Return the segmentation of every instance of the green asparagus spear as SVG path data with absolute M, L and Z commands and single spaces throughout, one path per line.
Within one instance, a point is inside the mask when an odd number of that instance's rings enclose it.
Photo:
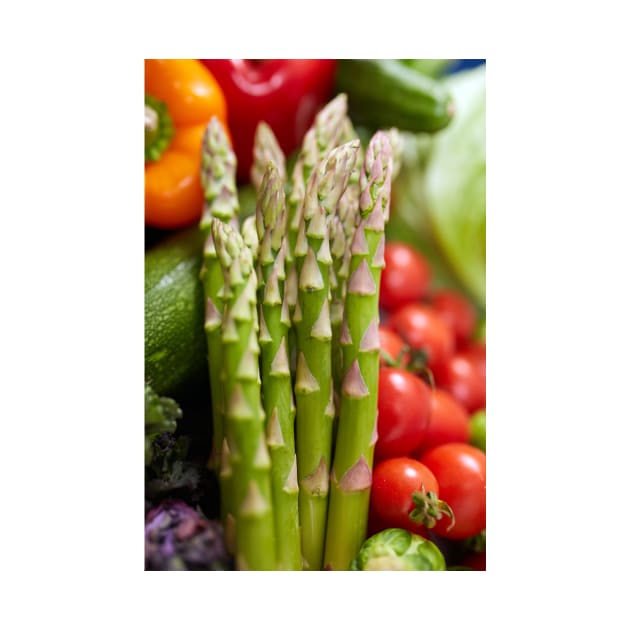
M 381 270 L 384 266 L 384 228 L 389 215 L 389 202 L 393 164 L 391 144 L 387 132 L 376 132 L 368 145 L 361 175 L 360 220 L 355 231 L 351 247 L 350 273 L 345 300 L 344 315 L 340 340 L 343 350 L 343 379 L 341 385 L 339 419 L 331 478 L 324 564 L 326 568 L 334 570 L 347 570 L 365 538 L 371 485 L 374 446 L 376 439 L 379 356 L 379 311 L 378 304 Z
M 254 138 L 253 159 L 250 176 L 256 191 L 260 191 L 264 174 L 268 163 L 273 162 L 276 167 L 281 180 L 284 183 L 286 176 L 285 156 L 278 143 L 277 139 L 272 130 L 264 121 L 260 121 L 257 126 Z
M 313 170 L 319 163 L 332 149 L 338 145 L 343 133 L 348 131 L 346 114 L 347 110 L 347 95 L 338 93 L 317 115 L 313 124 L 304 136 L 300 153 L 292 171 L 291 182 L 291 190 L 287 201 L 289 230 L 289 250 L 287 254 L 289 263 L 293 261 L 294 248 L 301 219 L 300 211 L 306 192 L 306 185 Z
M 310 175 L 301 212 L 301 219 L 294 250 L 298 281 L 298 298 L 293 320 L 296 331 L 297 363 L 294 389 L 297 409 L 296 430 L 298 477 L 300 486 L 299 506 L 304 568 L 318 571 L 321 567 L 324 546 L 334 410 L 331 362 L 331 345 L 332 333 L 330 323 L 329 285 L 331 259 L 329 243 L 330 219 L 345 188 L 356 158 L 360 142 L 356 141 L 334 148 Z
M 261 400 L 261 382 L 258 358 L 260 353 L 258 340 L 257 281 L 252 252 L 246 245 L 237 230 L 215 218 L 211 227 L 217 253 L 224 275 L 224 289 L 225 311 L 222 329 L 223 359 L 222 379 L 225 405 L 225 458 L 232 474 L 230 505 L 235 523 L 234 534 L 236 565 L 238 570 L 273 570 L 277 569 L 271 482 L 271 463 L 265 439 L 264 424 L 265 418 Z
M 291 174 L 290 191 L 287 200 L 288 228 L 288 245 L 286 255 L 286 292 L 291 318 L 296 307 L 298 288 L 297 269 L 295 264 L 294 255 L 295 244 L 301 220 L 301 207 L 304 201 L 307 183 L 313 170 L 330 151 L 338 145 L 344 133 L 348 131 L 347 122 L 347 95 L 339 94 L 317 113 L 312 125 L 304 136 L 301 149 Z M 292 372 L 296 370 L 295 331 L 292 326 L 289 332 L 289 350 Z
M 358 216 L 359 204 L 359 178 L 363 160 L 363 151 L 359 148 L 355 165 L 349 178 L 348 185 L 338 202 L 337 211 L 333 221 L 331 241 L 331 252 L 333 259 L 333 264 L 331 268 L 331 311 L 333 379 L 336 393 L 338 393 L 340 384 L 342 363 L 342 355 L 339 340 L 341 329 L 346 288 L 350 259 L 350 248 Z M 350 119 L 346 116 L 343 121 L 342 132 L 342 141 L 347 142 L 358 138 Z
M 284 289 L 287 216 L 283 180 L 274 162 L 269 162 L 262 179 L 255 216 L 260 244 L 258 260 L 258 295 L 260 330 L 262 397 L 266 418 L 267 443 L 271 457 L 272 493 L 273 498 L 278 566 L 280 570 L 302 570 L 301 544 L 299 522 L 297 468 L 294 432 L 295 407 L 288 353 L 288 331 L 291 323 Z
M 256 219 L 255 215 L 250 215 L 242 221 L 240 232 L 244 242 L 244 243 L 251 249 L 255 264 L 258 255 L 259 239 L 256 223 Z
M 223 312 L 223 301 L 220 295 L 220 291 L 223 285 L 223 275 L 214 244 L 210 227 L 214 217 L 224 222 L 235 221 L 239 208 L 236 181 L 236 157 L 230 146 L 230 142 L 217 118 L 213 117 L 204 132 L 202 146 L 201 180 L 205 198 L 205 202 L 200 224 L 200 229 L 205 239 L 204 258 L 200 275 L 204 288 L 206 303 L 205 329 L 207 341 L 209 378 L 211 393 L 213 428 L 213 440 L 209 465 L 216 470 L 220 465 L 223 436 L 222 390 L 220 377 L 221 369 L 221 327 Z

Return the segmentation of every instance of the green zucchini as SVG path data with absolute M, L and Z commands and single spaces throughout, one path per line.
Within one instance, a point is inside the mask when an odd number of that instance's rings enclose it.
M 195 227 L 172 235 L 145 251 L 145 380 L 157 394 L 171 396 L 181 393 L 185 387 L 200 376 L 207 378 L 207 350 L 204 323 L 205 315 L 203 289 L 199 276 L 202 260 L 202 238 L 199 229 Z
M 396 127 L 402 130 L 414 132 L 436 132 L 448 125 L 454 113 L 453 101 L 449 92 L 441 82 L 410 66 L 408 61 L 392 59 L 380 60 L 358 59 L 340 59 L 337 64 L 336 89 L 347 94 L 349 114 L 354 123 L 376 128 Z

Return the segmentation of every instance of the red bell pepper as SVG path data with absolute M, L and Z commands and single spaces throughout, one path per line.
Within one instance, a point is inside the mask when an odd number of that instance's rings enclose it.
M 287 156 L 300 146 L 304 135 L 312 123 L 316 114 L 332 96 L 337 60 L 289 59 L 264 60 L 224 59 L 202 59 L 222 88 L 228 107 L 228 121 L 238 162 L 238 178 L 241 183 L 249 182 L 255 131 L 259 121 L 264 121 L 271 127 L 282 149 Z

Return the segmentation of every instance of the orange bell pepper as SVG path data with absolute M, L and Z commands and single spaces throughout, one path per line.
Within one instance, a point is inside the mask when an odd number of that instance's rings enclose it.
M 229 137 L 226 100 L 219 85 L 211 73 L 196 59 L 147 59 L 145 66 L 145 225 L 163 229 L 177 229 L 193 224 L 201 218 L 204 199 L 200 176 L 202 136 L 208 123 L 214 115 L 220 120 Z

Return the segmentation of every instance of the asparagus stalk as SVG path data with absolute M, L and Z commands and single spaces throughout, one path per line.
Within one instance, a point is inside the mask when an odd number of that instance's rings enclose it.
M 289 249 L 287 253 L 287 262 L 291 263 L 293 259 L 295 244 L 301 220 L 300 210 L 306 194 L 306 185 L 313 170 L 330 151 L 337 146 L 343 134 L 347 129 L 347 95 L 338 93 L 317 115 L 311 127 L 304 136 L 300 153 L 292 171 L 291 182 L 291 190 L 287 201 L 289 230 Z
M 343 350 L 343 379 L 341 384 L 339 418 L 331 477 L 330 497 L 324 563 L 327 569 L 347 570 L 365 538 L 371 485 L 374 446 L 376 439 L 379 356 L 379 314 L 378 301 L 381 271 L 384 266 L 384 228 L 389 215 L 389 202 L 393 164 L 391 144 L 387 132 L 376 132 L 368 145 L 361 175 L 360 220 L 355 231 L 351 247 L 350 273 L 345 300 L 343 325 L 340 340 Z
M 331 251 L 333 262 L 331 280 L 331 311 L 333 376 L 335 391 L 339 391 L 341 375 L 342 361 L 341 347 L 339 343 L 343 314 L 345 296 L 350 260 L 350 247 L 358 218 L 359 204 L 359 176 L 363 161 L 363 151 L 359 148 L 355 165 L 349 178 L 348 185 L 338 202 L 337 213 L 334 218 Z M 343 119 L 342 130 L 342 140 L 347 141 L 357 139 L 357 135 L 348 116 Z
M 298 286 L 297 271 L 294 258 L 294 251 L 301 220 L 301 209 L 306 193 L 306 186 L 313 170 L 330 151 L 337 146 L 347 128 L 346 124 L 347 98 L 346 94 L 339 94 L 318 112 L 312 125 L 304 136 L 301 149 L 291 174 L 290 191 L 287 200 L 288 224 L 288 245 L 286 255 L 286 292 L 291 316 L 293 316 L 297 301 Z M 289 351 L 292 370 L 295 373 L 296 366 L 295 339 L 294 326 L 289 330 Z
M 288 352 L 288 332 L 291 323 L 284 289 L 287 216 L 283 180 L 274 162 L 269 162 L 262 179 L 256 212 L 256 222 L 260 244 L 258 263 L 258 295 L 260 330 L 259 339 L 261 354 L 262 397 L 266 420 L 267 443 L 271 457 L 272 490 L 276 535 L 276 549 L 279 570 L 302 570 L 301 542 L 299 525 L 297 469 L 294 430 L 295 408 Z
M 258 340 L 257 281 L 252 252 L 236 229 L 215 219 L 211 227 L 218 257 L 224 273 L 224 287 L 225 311 L 222 329 L 223 357 L 222 377 L 225 405 L 225 458 L 232 475 L 230 505 L 235 523 L 234 533 L 236 565 L 238 570 L 273 570 L 277 569 L 270 468 L 271 464 L 265 438 L 264 426 L 265 418 L 261 400 L 261 382 L 258 358 L 260 353 Z
M 301 210 L 301 219 L 294 252 L 298 279 L 298 298 L 293 320 L 296 331 L 297 362 L 294 388 L 297 408 L 296 425 L 298 476 L 300 486 L 299 503 L 300 524 L 302 529 L 302 554 L 305 569 L 320 570 L 322 561 L 325 535 L 334 410 L 331 361 L 331 338 L 329 291 L 330 267 L 332 263 L 329 240 L 330 219 L 345 188 L 360 144 L 356 141 L 334 148 L 317 168 L 311 172 Z
M 223 314 L 223 301 L 220 293 L 223 286 L 223 274 L 217 255 L 210 227 L 215 218 L 225 222 L 235 221 L 239 210 L 236 180 L 236 157 L 231 148 L 229 140 L 217 118 L 213 117 L 206 128 L 203 137 L 201 153 L 201 179 L 205 200 L 204 207 L 200 223 L 200 229 L 205 238 L 204 255 L 200 276 L 203 285 L 206 303 L 205 329 L 207 342 L 209 376 L 211 395 L 213 426 L 213 441 L 210 456 L 209 465 L 216 470 L 220 465 L 223 436 L 223 421 L 221 375 L 222 350 L 221 341 L 221 326 Z
M 285 157 L 283 152 L 272 129 L 264 121 L 260 121 L 257 126 L 254 138 L 253 155 L 253 161 L 250 174 L 251 181 L 258 193 L 261 189 L 262 182 L 268 162 L 273 162 L 277 169 L 279 175 L 282 182 L 286 180 L 286 172 Z
M 241 235 L 245 244 L 251 249 L 255 263 L 258 255 L 259 239 L 256 223 L 256 219 L 255 215 L 250 215 L 243 220 L 241 226 Z

